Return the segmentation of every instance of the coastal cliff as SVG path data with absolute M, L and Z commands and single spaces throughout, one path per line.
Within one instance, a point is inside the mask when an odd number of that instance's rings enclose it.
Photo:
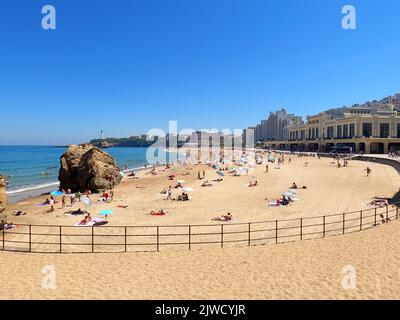
M 61 165 L 59 173 L 60 188 L 65 190 L 80 191 L 90 190 L 95 191 L 107 189 L 115 185 L 119 184 L 122 179 L 120 172 L 115 160 L 108 154 L 98 148 L 88 144 L 82 145 L 70 145 L 64 155 L 62 155 L 60 161 Z
M 6 180 L 4 177 L 0 176 L 0 213 L 4 211 L 7 203 L 6 186 Z

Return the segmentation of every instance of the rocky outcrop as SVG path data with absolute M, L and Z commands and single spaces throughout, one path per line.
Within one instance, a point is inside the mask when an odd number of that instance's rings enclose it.
M 122 178 L 120 171 L 114 159 L 108 154 L 98 148 L 88 144 L 82 145 L 70 145 L 65 154 L 60 158 L 61 165 L 59 173 L 60 188 L 66 190 L 71 189 L 73 192 L 89 190 L 96 191 L 110 188 L 114 185 L 119 184 Z
M 0 176 L 0 213 L 4 211 L 7 202 L 6 187 L 6 180 L 4 177 Z

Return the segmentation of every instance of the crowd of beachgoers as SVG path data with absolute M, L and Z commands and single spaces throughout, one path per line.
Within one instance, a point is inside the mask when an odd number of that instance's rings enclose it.
M 3 219 L 0 226 L 9 229 L 17 227 L 16 221 L 35 223 L 39 212 L 43 214 L 60 216 L 59 212 L 63 212 L 62 216 L 76 217 L 82 216 L 72 224 L 77 227 L 86 226 L 101 226 L 109 223 L 116 224 L 121 223 L 115 214 L 117 210 L 135 211 L 137 206 L 149 216 L 171 216 L 182 209 L 166 203 L 191 203 L 196 196 L 196 203 L 207 200 L 209 193 L 215 193 L 215 187 L 220 186 L 228 191 L 232 189 L 235 177 L 240 177 L 241 181 L 247 181 L 242 190 L 235 190 L 235 200 L 241 199 L 245 203 L 251 195 L 245 192 L 245 189 L 265 190 L 262 202 L 264 208 L 275 208 L 298 207 L 298 210 L 290 210 L 301 212 L 304 208 L 304 204 L 300 205 L 296 204 L 304 195 L 308 200 L 313 193 L 317 197 L 316 190 L 310 189 L 305 181 L 290 181 L 278 191 L 270 192 L 268 181 L 270 176 L 271 184 L 278 185 L 274 180 L 287 178 L 287 173 L 283 172 L 295 162 L 296 172 L 308 170 L 311 163 L 317 163 L 322 161 L 320 156 L 316 153 L 305 153 L 301 152 L 291 153 L 266 150 L 252 150 L 245 152 L 241 150 L 213 150 L 185 149 L 186 157 L 174 163 L 149 165 L 144 170 L 125 172 L 122 186 L 115 186 L 110 180 L 110 188 L 99 193 L 93 193 L 90 189 L 81 193 L 68 190 L 57 190 L 48 195 L 29 200 L 29 204 L 22 202 L 11 206 L 12 213 L 7 215 L 7 221 Z M 135 183 L 136 193 L 140 193 L 141 189 L 158 188 L 157 195 L 153 200 L 154 204 L 159 203 L 158 207 L 154 206 L 143 207 L 150 201 L 144 201 L 142 206 L 139 199 L 129 202 L 131 194 L 124 190 L 131 182 Z M 241 214 L 240 210 L 227 206 L 226 210 L 209 207 L 211 212 L 221 210 L 219 214 L 206 217 L 202 220 L 225 222 L 229 223 L 237 220 L 237 215 Z M 339 168 L 347 168 L 352 160 L 347 156 L 337 155 L 331 158 L 324 158 L 323 163 L 329 161 L 328 165 Z M 380 193 L 368 201 L 368 205 L 381 207 L 387 205 L 389 197 Z M 361 164 L 360 175 L 368 177 L 372 175 L 371 165 Z M 193 206 L 187 209 L 194 213 L 198 208 Z M 135 225 L 135 220 L 131 219 L 129 225 Z M 211 191 L 206 193 L 198 191 L 202 189 Z M 32 201 L 41 200 L 32 206 Z M 276 172 L 282 172 L 276 178 Z M 11 215 L 15 216 L 11 222 Z M 163 199 L 163 204 L 158 201 Z M 101 208 L 101 204 L 107 204 Z M 97 214 L 92 213 L 97 210 Z

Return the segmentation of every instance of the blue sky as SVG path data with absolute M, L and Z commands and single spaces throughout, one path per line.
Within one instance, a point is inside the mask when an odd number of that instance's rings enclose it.
M 168 120 L 178 120 L 178 129 L 227 128 L 244 128 L 266 117 L 269 112 L 282 107 L 301 115 L 312 114 L 329 108 L 382 98 L 400 91 L 400 22 L 398 18 L 400 4 L 399 0 L 347 0 L 121 0 L 115 1 L 61 0 L 3 0 L 0 5 L 0 144 L 62 144 L 83 142 L 98 136 L 102 128 L 107 136 L 120 137 L 143 133 L 152 128 L 167 128 Z M 357 30 L 343 30 L 341 26 L 341 7 L 347 3 L 357 8 Z M 46 30 L 41 29 L 42 5 L 53 4 L 57 11 L 57 30 Z

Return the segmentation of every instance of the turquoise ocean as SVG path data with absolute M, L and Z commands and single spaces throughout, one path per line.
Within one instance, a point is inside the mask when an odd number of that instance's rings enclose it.
M 38 146 L 0 146 L 0 175 L 6 176 L 9 183 L 6 191 L 11 194 L 44 188 L 51 188 L 53 185 L 57 190 L 58 182 L 58 175 L 60 164 L 60 157 L 66 151 L 66 147 Z M 139 169 L 148 164 L 146 157 L 147 148 L 119 148 L 108 148 L 103 150 L 113 156 L 117 163 L 121 169 Z M 168 160 L 168 152 L 166 156 Z

